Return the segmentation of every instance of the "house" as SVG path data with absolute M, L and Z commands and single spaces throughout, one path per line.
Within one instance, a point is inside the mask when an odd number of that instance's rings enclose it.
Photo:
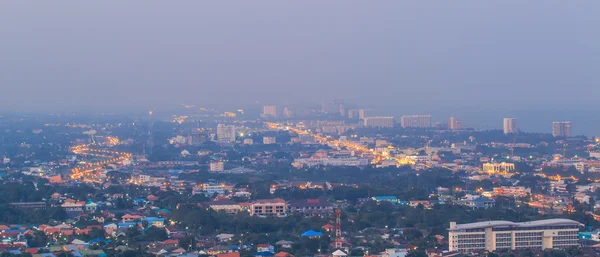
M 331 224 L 326 224 L 322 226 L 321 229 L 327 232 L 331 232 L 335 230 L 334 229 L 335 227 Z
M 289 253 L 283 251 L 281 252 L 280 252 L 274 255 L 276 257 L 295 257 L 295 256 Z
M 223 211 L 229 214 L 234 214 L 238 213 L 241 209 L 241 206 L 237 202 L 230 200 L 220 200 L 216 201 L 213 201 L 205 203 L 212 209 L 216 211 Z
M 262 253 L 267 252 L 275 254 L 274 253 L 274 246 L 267 244 L 259 244 L 257 247 L 257 251 L 258 253 Z
M 222 242 L 227 241 L 235 236 L 232 234 L 220 234 L 216 236 L 218 240 Z
M 208 249 L 207 254 L 210 255 L 218 255 L 224 253 L 230 253 L 234 251 L 228 247 L 224 245 L 218 245 Z
M 323 234 L 322 232 L 312 231 L 314 230 L 309 230 L 301 234 L 301 237 L 307 237 L 312 239 L 315 238 L 320 238 Z
M 291 241 L 281 240 L 275 243 L 275 244 L 280 247 L 283 248 L 287 249 L 291 249 L 293 244 L 293 242 Z
M 231 252 L 229 253 L 222 253 L 217 255 L 217 257 L 240 257 L 240 253 L 238 252 Z
M 408 255 L 408 251 L 407 249 L 393 248 L 387 248 L 384 253 L 383 251 L 381 254 L 382 257 L 405 257 Z
M 332 204 L 318 199 L 307 199 L 305 200 L 292 200 L 287 203 L 287 208 L 289 213 L 295 212 L 299 212 L 308 214 L 323 213 L 333 213 L 334 209 Z
M 122 221 L 123 223 L 134 222 L 144 218 L 146 217 L 144 216 L 133 214 L 126 214 L 122 216 Z
M 467 206 L 471 207 L 472 208 L 486 208 L 493 207 L 495 204 L 495 200 L 484 197 L 480 197 L 478 198 L 477 198 L 467 201 Z
M 413 200 L 409 201 L 409 206 L 414 207 L 418 207 L 416 206 L 421 205 L 426 208 L 430 208 L 432 206 L 430 202 L 426 200 Z
M 397 197 L 393 196 L 373 196 L 375 197 L 371 197 L 371 200 L 375 201 L 379 203 L 380 202 L 389 202 L 394 204 L 399 202 L 399 198 L 398 200 Z
M 161 228 L 164 227 L 164 218 L 152 217 L 145 217 L 147 218 L 142 218 L 141 221 L 144 222 L 144 221 L 148 223 L 148 226 L 153 226 Z
M 97 204 L 93 202 L 90 200 L 89 199 L 85 205 L 85 211 L 88 212 L 95 212 L 97 208 Z
M 64 203 L 60 206 L 67 212 L 71 212 L 80 213 L 84 211 L 84 208 L 85 202 L 81 201 L 77 201 L 70 199 L 68 199 L 64 201 Z
M 119 227 L 114 223 L 110 223 L 108 224 L 103 226 L 105 230 L 106 229 L 116 229 Z
M 174 247 L 178 246 L 178 240 L 174 239 L 169 239 L 162 241 L 163 246 L 166 247 Z
M 283 215 L 286 213 L 287 207 L 286 201 L 280 198 L 274 199 L 259 199 L 252 202 L 250 208 L 250 215 Z

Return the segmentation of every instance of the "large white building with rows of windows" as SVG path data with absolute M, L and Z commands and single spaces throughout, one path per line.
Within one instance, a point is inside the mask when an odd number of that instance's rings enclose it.
M 567 219 L 548 219 L 528 222 L 491 221 L 463 224 L 450 223 L 449 236 L 449 250 L 466 253 L 471 252 L 505 250 L 530 249 L 549 249 L 554 248 L 561 249 L 578 245 L 578 233 L 581 223 Z

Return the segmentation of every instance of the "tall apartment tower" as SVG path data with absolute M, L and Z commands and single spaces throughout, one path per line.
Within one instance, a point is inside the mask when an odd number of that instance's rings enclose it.
M 517 123 L 515 118 L 504 118 L 503 121 L 503 126 L 504 134 L 518 133 L 517 132 Z
M 366 109 L 359 109 L 359 119 L 363 119 L 370 116 L 370 114 L 368 110 Z
M 392 117 L 366 117 L 363 121 L 365 127 L 373 127 L 388 128 L 392 128 L 394 125 L 394 118 Z
M 263 107 L 263 112 L 262 116 L 266 118 L 267 117 L 277 117 L 277 107 L 273 105 L 266 105 L 264 106 Z
M 285 106 L 283 112 L 283 116 L 287 118 L 293 117 L 294 115 L 294 108 L 289 106 Z
M 219 124 L 217 127 L 217 139 L 218 141 L 229 142 L 235 142 L 236 136 L 236 129 L 234 125 L 229 125 Z
M 448 125 L 448 129 L 451 130 L 459 130 L 463 128 L 462 123 L 461 125 L 460 120 L 453 116 L 452 115 L 449 119 Z
M 426 128 L 431 127 L 431 115 L 405 115 L 401 116 L 401 124 L 402 128 L 407 128 L 411 127 L 416 128 Z
M 569 121 L 565 121 L 563 122 L 553 122 L 552 131 L 553 136 L 556 137 L 570 137 L 571 135 L 571 122 Z

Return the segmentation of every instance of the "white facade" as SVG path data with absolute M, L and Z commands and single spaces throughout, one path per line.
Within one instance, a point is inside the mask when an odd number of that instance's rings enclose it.
M 286 117 L 292 117 L 294 116 L 294 112 L 292 108 L 288 106 L 286 106 L 285 108 L 284 106 L 283 112 L 283 116 Z
M 276 138 L 274 137 L 269 137 L 265 136 L 264 138 L 263 136 L 263 144 L 275 144 L 276 142 Z
M 457 224 L 451 221 L 449 232 L 449 250 L 465 253 L 474 252 L 504 250 L 531 249 L 562 249 L 574 246 L 578 246 L 578 235 L 579 227 L 583 225 L 573 220 L 563 219 L 548 219 L 535 221 L 518 223 L 507 221 L 491 221 L 463 224 Z
M 365 127 L 381 127 L 390 128 L 394 126 L 394 118 L 392 117 L 364 117 L 363 122 Z
M 369 160 L 367 158 L 349 157 L 344 158 L 301 158 L 295 159 L 292 165 L 297 168 L 319 166 L 365 166 L 369 164 Z
M 359 119 L 364 119 L 370 116 L 370 112 L 366 109 L 359 109 Z
M 234 125 L 229 125 L 219 124 L 217 127 L 217 139 L 218 141 L 229 142 L 235 142 L 236 134 L 236 129 Z
M 211 161 L 210 164 L 210 171 L 213 172 L 223 172 L 224 170 L 224 162 L 222 161 Z
M 411 127 L 416 128 L 426 128 L 431 127 L 431 115 L 405 115 L 401 116 L 401 124 L 402 128 L 407 128 Z
M 277 117 L 277 107 L 273 105 L 267 105 L 263 107 L 263 117 Z
M 553 126 L 552 133 L 554 137 L 570 137 L 571 135 L 571 123 L 570 121 L 566 121 L 564 122 L 553 122 Z
M 463 128 L 461 122 L 460 124 L 460 120 L 453 116 L 452 115 L 449 119 L 448 128 L 450 130 L 459 130 Z
M 516 119 L 514 118 L 504 118 L 503 121 L 503 126 L 504 134 L 516 133 L 517 131 L 517 126 Z

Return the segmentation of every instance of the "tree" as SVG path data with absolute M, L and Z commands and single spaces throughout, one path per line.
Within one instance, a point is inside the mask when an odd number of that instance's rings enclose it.
M 427 257 L 427 254 L 423 251 L 419 250 L 415 250 L 417 251 L 413 251 L 408 254 L 407 257 Z
M 153 226 L 152 226 L 148 228 L 145 233 L 145 237 L 149 240 L 156 241 L 162 241 L 168 239 L 168 235 L 165 229 L 164 228 L 160 228 Z

